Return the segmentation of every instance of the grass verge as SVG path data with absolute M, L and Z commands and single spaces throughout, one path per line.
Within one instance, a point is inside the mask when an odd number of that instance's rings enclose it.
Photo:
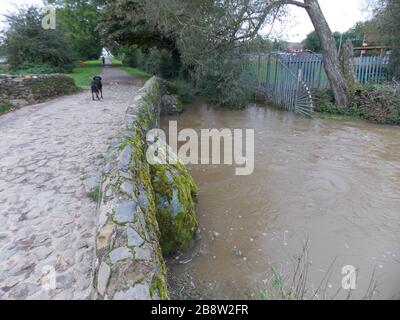
M 112 65 L 118 66 L 121 70 L 123 70 L 130 75 L 133 76 L 137 77 L 142 78 L 145 80 L 147 80 L 153 76 L 143 71 L 136 68 L 130 67 L 123 64 L 120 60 L 113 58 L 111 60 Z
M 74 79 L 76 85 L 80 88 L 86 88 L 90 87 L 91 80 L 94 76 L 99 75 L 102 73 L 102 61 L 100 60 L 92 60 L 90 61 L 85 61 L 85 66 L 83 67 L 78 67 L 74 69 L 72 73 L 68 74 Z
M 123 65 L 122 61 L 119 60 L 115 58 L 111 58 L 110 60 L 112 65 L 121 66 Z
M 9 111 L 13 109 L 14 109 L 14 107 L 10 105 L 6 104 L 0 104 L 0 115 Z

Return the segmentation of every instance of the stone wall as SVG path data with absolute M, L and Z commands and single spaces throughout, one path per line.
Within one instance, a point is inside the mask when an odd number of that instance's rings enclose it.
M 98 224 L 98 232 L 96 242 L 97 258 L 94 277 L 94 299 L 134 300 L 145 299 L 168 299 L 169 295 L 166 278 L 167 272 L 161 249 L 160 240 L 163 236 L 163 232 L 160 228 L 157 218 L 159 215 L 158 200 L 160 196 L 153 186 L 154 176 L 154 170 L 146 159 L 146 153 L 148 146 L 147 133 L 158 125 L 161 109 L 163 91 L 161 81 L 153 76 L 137 94 L 133 103 L 127 110 L 124 127 L 120 133 L 114 140 L 107 156 L 103 174 Z M 178 195 L 181 191 L 190 197 L 189 201 L 193 205 L 195 198 L 194 183 L 186 169 L 182 167 L 182 173 L 186 178 L 177 188 Z M 184 232 L 184 237 L 193 239 L 197 226 L 197 221 L 180 227 L 189 228 L 190 232 Z M 191 206 L 191 212 L 180 209 L 180 216 L 191 215 L 193 220 L 194 210 Z M 157 180 L 157 186 L 162 189 L 161 182 Z M 171 212 L 170 216 L 172 221 L 175 213 Z M 187 246 L 189 239 L 184 239 Z M 182 209 L 188 207 L 181 204 Z M 164 183 L 169 184 L 168 178 Z
M 20 107 L 46 101 L 53 98 L 77 91 L 77 88 L 72 78 L 66 75 L 61 74 L 39 75 L 0 75 L 0 103 L 10 104 L 16 107 Z

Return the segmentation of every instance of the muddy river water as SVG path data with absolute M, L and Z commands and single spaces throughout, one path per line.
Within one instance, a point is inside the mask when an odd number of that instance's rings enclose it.
M 201 231 L 195 247 L 169 261 L 170 281 L 174 298 L 245 299 L 263 299 L 265 290 L 271 290 L 271 279 L 277 279 L 276 273 L 281 274 L 283 283 L 293 275 L 299 255 L 308 243 L 307 295 L 317 292 L 317 298 L 348 298 L 348 291 L 343 289 L 343 266 L 352 266 L 357 270 L 349 282 L 356 285 L 350 297 L 360 299 L 371 293 L 374 299 L 400 299 L 400 128 L 370 124 L 365 122 L 309 119 L 263 106 L 252 105 L 244 110 L 236 111 L 213 108 L 200 102 L 187 107 L 186 112 L 179 116 L 162 117 L 162 127 L 167 129 L 169 120 L 177 120 L 179 129 L 192 128 L 198 131 L 203 128 L 247 128 L 255 130 L 255 172 L 249 176 L 235 176 L 235 166 L 213 165 L 188 165 L 199 188 L 198 218 Z

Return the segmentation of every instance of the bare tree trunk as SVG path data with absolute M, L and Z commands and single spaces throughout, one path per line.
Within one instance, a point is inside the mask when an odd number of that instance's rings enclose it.
M 318 0 L 304 0 L 305 9 L 307 12 L 313 24 L 321 44 L 323 57 L 325 68 L 337 105 L 342 106 L 349 106 L 349 92 L 345 77 L 341 71 L 341 67 L 335 39 L 319 5 Z

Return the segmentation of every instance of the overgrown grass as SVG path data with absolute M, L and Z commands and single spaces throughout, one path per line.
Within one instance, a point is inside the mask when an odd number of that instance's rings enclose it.
M 13 109 L 14 109 L 14 107 L 10 105 L 6 104 L 0 104 L 0 115 L 9 111 Z
M 87 193 L 87 197 L 88 197 L 93 200 L 93 201 L 98 202 L 100 198 L 100 187 L 98 186 L 96 187 L 91 191 Z
M 363 115 L 363 111 L 356 107 L 340 107 L 333 104 L 326 104 L 320 106 L 319 111 L 324 114 L 331 114 L 343 116 L 353 118 L 361 118 Z
M 137 77 L 142 78 L 145 80 L 147 80 L 153 76 L 143 71 L 136 68 L 130 67 L 126 65 L 123 64 L 120 60 L 113 58 L 111 60 L 112 65 L 118 66 L 121 70 L 123 70 L 130 75 L 133 76 Z
M 90 87 L 91 79 L 95 76 L 101 74 L 102 70 L 102 62 L 100 59 L 98 60 L 85 61 L 85 66 L 83 67 L 78 67 L 73 70 L 73 72 L 69 74 L 74 80 L 76 85 L 80 88 L 86 88 Z

